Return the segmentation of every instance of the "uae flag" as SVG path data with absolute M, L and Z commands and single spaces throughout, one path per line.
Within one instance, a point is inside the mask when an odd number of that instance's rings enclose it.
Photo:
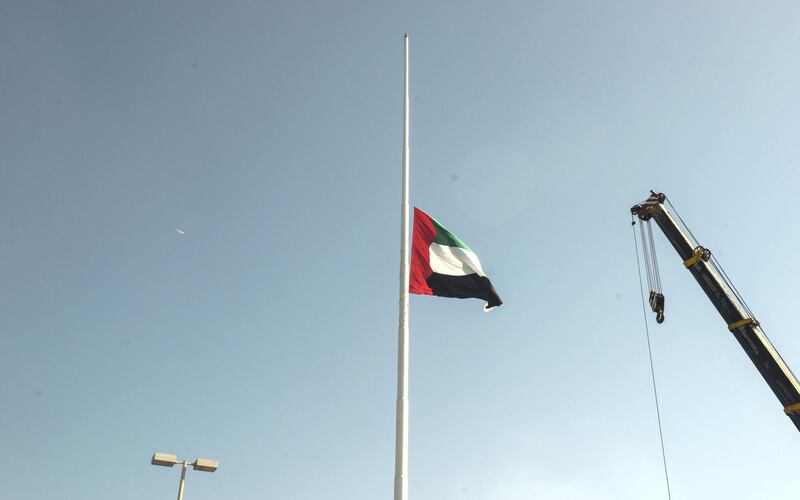
M 413 237 L 409 289 L 410 293 L 445 297 L 466 298 L 478 298 L 486 301 L 486 311 L 503 303 L 491 283 L 484 273 L 477 255 L 461 240 L 437 221 L 421 210 L 414 208 Z

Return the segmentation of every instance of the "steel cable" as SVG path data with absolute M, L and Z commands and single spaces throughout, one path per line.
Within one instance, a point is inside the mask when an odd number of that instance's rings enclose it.
M 645 266 L 649 290 L 653 290 L 653 285 L 652 270 L 650 264 L 650 258 L 648 254 L 648 246 L 644 228 L 644 224 L 641 220 L 639 226 L 640 230 L 640 234 L 642 243 L 643 259 L 645 263 Z M 638 250 L 637 252 L 637 259 L 638 257 Z
M 641 274 L 641 269 L 638 246 L 636 239 L 635 228 L 633 228 L 633 236 L 637 261 L 637 267 L 642 305 L 644 323 L 645 327 L 653 390 L 657 416 L 661 449 L 668 499 L 671 500 L 671 493 L 663 435 L 662 424 L 660 410 L 652 352 L 651 342 L 647 317 L 647 313 L 646 304 Z M 635 225 L 635 221 L 632 217 L 632 225 Z
M 652 260 L 651 266 L 653 270 L 654 279 L 655 287 L 656 287 L 655 292 L 661 293 L 662 291 L 660 277 L 654 241 L 650 219 L 647 219 L 647 226 L 648 236 L 650 248 L 650 257 Z

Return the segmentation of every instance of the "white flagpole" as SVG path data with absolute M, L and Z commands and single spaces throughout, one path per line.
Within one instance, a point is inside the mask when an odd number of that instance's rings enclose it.
M 402 178 L 401 228 L 401 249 L 398 340 L 398 368 L 396 418 L 395 465 L 394 500 L 407 500 L 408 474 L 407 476 L 408 460 L 407 448 L 408 442 L 408 364 L 409 342 L 408 336 L 409 278 L 409 90 L 408 33 L 404 37 L 404 82 L 403 127 Z

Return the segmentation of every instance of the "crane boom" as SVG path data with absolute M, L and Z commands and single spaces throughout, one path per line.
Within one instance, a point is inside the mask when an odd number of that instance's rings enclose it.
M 664 204 L 667 198 L 664 194 L 653 191 L 647 200 L 632 207 L 631 212 L 642 221 L 654 220 L 682 259 L 685 267 L 689 270 L 724 320 L 729 329 L 751 360 L 783 406 L 785 413 L 789 418 L 800 431 L 800 384 L 761 328 L 759 323 L 727 278 L 712 258 L 709 250 L 696 243 L 688 230 L 685 232 Z

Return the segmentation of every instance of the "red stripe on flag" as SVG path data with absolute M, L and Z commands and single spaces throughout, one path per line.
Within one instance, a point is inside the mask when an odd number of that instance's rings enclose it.
M 419 294 L 432 295 L 433 293 L 426 280 L 432 273 L 430 265 L 430 246 L 436 239 L 436 230 L 431 218 L 427 214 L 415 207 L 414 211 L 413 232 L 409 289 L 409 293 Z

